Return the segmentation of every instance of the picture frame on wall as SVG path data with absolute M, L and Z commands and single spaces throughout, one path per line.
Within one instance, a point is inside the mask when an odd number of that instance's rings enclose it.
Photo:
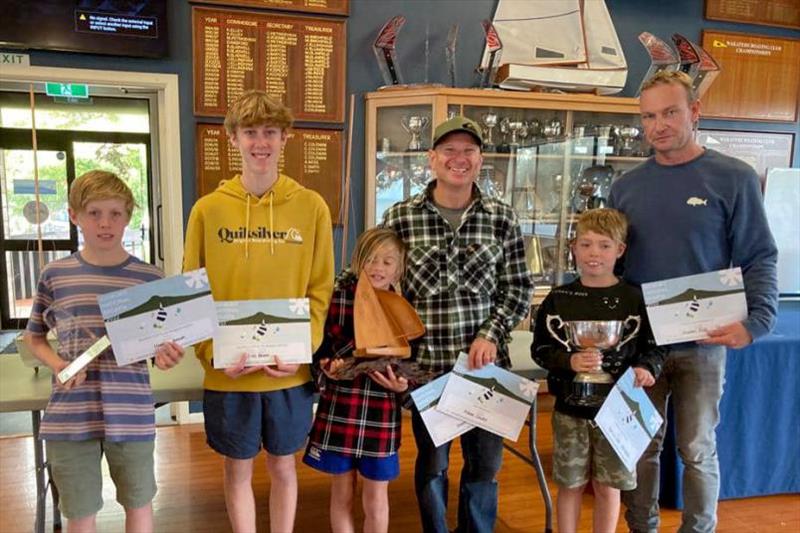
M 697 142 L 703 146 L 744 161 L 754 168 L 759 177 L 763 192 L 768 169 L 773 168 L 785 168 L 791 166 L 795 140 L 794 134 L 785 132 L 761 132 L 703 128 L 697 131 Z

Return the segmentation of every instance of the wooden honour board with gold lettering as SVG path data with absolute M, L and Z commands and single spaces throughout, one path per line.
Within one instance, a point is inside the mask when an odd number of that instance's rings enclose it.
M 291 108 L 296 120 L 318 122 L 344 122 L 345 95 L 346 21 L 279 14 L 272 14 L 192 7 L 193 53 L 194 113 L 203 116 L 224 116 L 230 104 L 244 91 L 250 89 L 261 89 Z
M 238 7 L 246 7 L 292 11 L 330 14 L 335 15 L 348 15 L 349 11 L 349 0 L 191 0 L 196 3 L 214 4 Z
M 797 120 L 798 99 L 800 90 L 800 40 L 777 37 L 753 35 L 709 30 L 704 30 L 702 45 L 721 66 L 721 73 L 703 98 L 701 114 L 705 118 L 730 118 L 734 119 L 793 122 Z
M 328 204 L 334 224 L 339 223 L 343 161 L 342 152 L 342 131 L 313 128 L 292 128 L 289 132 L 287 142 L 279 164 L 280 171 L 307 187 L 318 192 Z M 213 191 L 222 179 L 228 179 L 241 172 L 241 157 L 237 149 L 231 145 L 221 124 L 197 124 L 196 129 L 197 165 L 197 195 L 200 197 Z
M 749 23 L 800 29 L 800 1 L 796 0 L 706 0 L 705 15 L 707 19 Z

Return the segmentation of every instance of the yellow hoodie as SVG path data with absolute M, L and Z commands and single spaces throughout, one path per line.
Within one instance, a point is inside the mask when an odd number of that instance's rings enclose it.
M 240 176 L 221 182 L 216 190 L 197 201 L 190 214 L 185 241 L 183 270 L 188 271 L 203 267 L 207 269 L 213 297 L 215 301 L 307 297 L 310 301 L 312 348 L 316 349 L 321 342 L 324 324 L 333 287 L 334 267 L 331 218 L 329 209 L 319 194 L 302 186 L 282 173 L 271 189 L 260 198 L 252 195 L 243 187 Z M 296 375 L 283 378 L 273 378 L 259 372 L 232 379 L 212 366 L 212 342 L 208 341 L 196 346 L 196 352 L 205 370 L 204 388 L 219 391 L 267 391 L 284 389 L 305 383 L 311 379 L 307 365 L 302 365 Z

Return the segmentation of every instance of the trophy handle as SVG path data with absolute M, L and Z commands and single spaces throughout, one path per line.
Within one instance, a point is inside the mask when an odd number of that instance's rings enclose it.
M 409 116 L 404 114 L 401 118 L 400 123 L 403 128 L 407 133 L 411 133 L 410 129 L 409 128 Z
M 639 316 L 630 315 L 625 319 L 624 323 L 627 328 L 629 322 L 635 323 L 634 329 L 631 333 L 624 337 L 623 338 L 622 342 L 619 343 L 616 348 L 618 350 L 626 343 L 637 335 L 639 331 L 641 323 L 641 320 Z
M 424 131 L 428 126 L 430 122 L 430 118 L 426 116 L 422 116 L 421 119 L 421 125 L 420 132 Z
M 557 323 L 556 329 L 561 329 L 564 327 L 564 323 L 559 315 L 547 315 L 546 320 L 546 325 L 547 329 L 553 338 L 563 345 L 570 353 L 572 350 L 569 344 L 564 340 L 555 332 L 551 326 L 552 321 L 556 321 Z

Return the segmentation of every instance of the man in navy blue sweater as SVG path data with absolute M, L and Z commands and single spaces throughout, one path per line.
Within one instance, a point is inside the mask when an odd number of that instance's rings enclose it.
M 683 490 L 684 508 L 680 532 L 713 532 L 716 526 L 719 472 L 715 435 L 724 380 L 726 347 L 741 348 L 773 329 L 777 308 L 777 249 L 765 216 L 758 178 L 753 169 L 743 162 L 697 144 L 692 127 L 699 120 L 700 103 L 693 93 L 689 76 L 679 72 L 659 72 L 644 84 L 640 99 L 641 119 L 647 141 L 652 145 L 655 155 L 623 176 L 612 187 L 608 205 L 623 211 L 631 222 L 624 264 L 624 278 L 635 284 L 740 266 L 743 273 L 748 310 L 748 319 L 710 331 L 708 340 L 670 346 L 663 372 L 648 393 L 663 415 L 670 394 L 675 412 L 676 434 L 679 454 L 684 465 Z M 623 495 L 628 525 L 633 532 L 658 530 L 659 453 L 664 434 L 664 425 L 638 464 L 638 488 Z

